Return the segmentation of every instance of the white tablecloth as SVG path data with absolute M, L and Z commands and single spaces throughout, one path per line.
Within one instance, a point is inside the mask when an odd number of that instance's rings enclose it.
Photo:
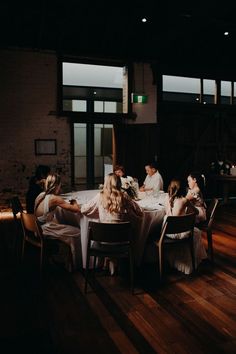
M 88 217 L 78 213 L 74 213 L 58 207 L 56 211 L 56 217 L 59 223 L 68 224 L 75 226 L 80 227 L 81 240 L 82 260 L 83 268 L 87 267 L 86 266 L 87 249 L 88 239 L 88 227 L 89 221 L 94 219 Z M 94 197 L 100 190 L 86 190 L 84 191 L 78 191 L 65 194 L 61 195 L 64 199 L 68 201 L 71 199 L 76 199 L 79 204 L 81 205 L 85 203 Z
M 136 202 L 144 209 L 144 215 L 142 219 L 136 228 L 135 255 L 135 262 L 138 267 L 140 265 L 143 257 L 145 247 L 149 234 L 155 230 L 162 222 L 165 213 L 163 203 L 165 192 L 156 197 L 150 196 Z M 84 269 L 86 265 L 87 250 L 88 236 L 88 224 L 90 220 L 95 220 L 83 215 L 70 212 L 58 207 L 56 211 L 56 215 L 58 222 L 71 225 L 80 227 L 81 237 L 82 260 L 83 264 Z M 83 204 L 95 196 L 99 191 L 97 190 L 88 190 L 84 191 L 78 191 L 69 193 L 61 196 L 67 200 L 76 199 L 79 204 Z
M 144 216 L 141 221 L 141 225 L 138 225 L 137 236 L 138 234 L 137 240 L 135 244 L 135 261 L 136 265 L 140 265 L 142 260 L 148 236 L 152 233 L 158 232 L 162 223 L 165 214 L 164 201 L 166 193 L 161 193 L 156 197 L 149 195 L 137 202 L 144 212 Z

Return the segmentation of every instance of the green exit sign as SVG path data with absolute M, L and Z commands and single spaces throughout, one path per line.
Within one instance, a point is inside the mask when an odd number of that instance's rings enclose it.
M 147 95 L 139 94 L 134 94 L 133 92 L 132 97 L 132 103 L 143 103 L 141 104 L 147 103 L 148 96 Z

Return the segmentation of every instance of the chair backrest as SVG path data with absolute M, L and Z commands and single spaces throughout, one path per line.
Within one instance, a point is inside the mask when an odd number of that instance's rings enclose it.
M 36 216 L 34 214 L 24 213 L 26 212 L 21 212 L 21 220 L 24 233 L 24 236 L 27 236 L 35 240 L 41 241 L 43 237 L 42 230 L 39 224 L 38 224 Z
M 213 198 L 210 203 L 209 206 L 208 206 L 206 211 L 207 221 L 209 224 L 209 221 L 213 219 L 215 214 L 216 208 L 218 204 L 219 200 L 217 198 Z
M 23 212 L 23 207 L 18 196 L 13 196 L 15 197 L 11 198 L 10 203 L 12 210 L 14 218 L 15 220 L 17 215 L 17 214 Z
M 161 240 L 167 234 L 175 234 L 189 231 L 193 232 L 195 221 L 195 217 L 196 217 L 195 213 L 191 213 L 189 214 L 177 216 L 168 216 L 163 226 L 161 237 Z
M 131 224 L 128 220 L 127 222 L 103 223 L 90 221 L 89 224 L 89 239 L 94 241 L 107 242 L 111 243 L 114 242 L 126 242 L 131 241 Z

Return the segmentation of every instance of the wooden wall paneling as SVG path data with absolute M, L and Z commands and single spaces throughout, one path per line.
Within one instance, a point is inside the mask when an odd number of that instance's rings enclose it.
M 132 176 L 138 178 L 140 185 L 146 176 L 144 167 L 149 161 L 153 161 L 157 156 L 157 159 L 159 155 L 158 146 L 158 133 L 159 127 L 155 124 L 148 124 L 146 125 L 129 125 L 119 126 L 115 128 L 116 150 L 116 162 L 124 165 L 127 173 Z

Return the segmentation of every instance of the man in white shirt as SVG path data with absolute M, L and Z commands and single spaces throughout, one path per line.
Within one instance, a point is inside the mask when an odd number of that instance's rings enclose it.
M 151 163 L 147 165 L 146 164 L 145 168 L 147 175 L 144 182 L 142 187 L 140 187 L 140 191 L 142 192 L 146 192 L 148 194 L 152 194 L 159 191 L 163 190 L 163 181 L 162 177 L 158 171 L 155 163 Z

